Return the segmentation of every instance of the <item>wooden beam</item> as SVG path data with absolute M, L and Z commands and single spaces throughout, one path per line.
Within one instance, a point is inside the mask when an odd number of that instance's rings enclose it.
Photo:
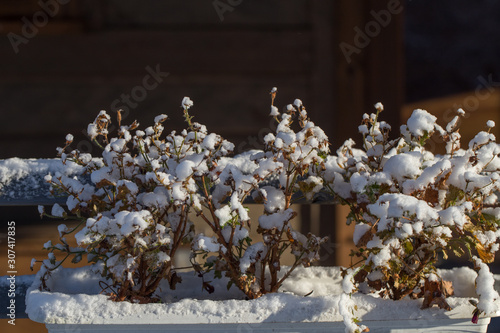
M 404 9 L 399 1 L 392 0 L 388 1 L 380 0 L 361 1 L 339 0 L 335 2 L 335 28 L 336 60 L 335 89 L 336 135 L 333 141 L 335 148 L 349 138 L 358 139 L 357 127 L 363 114 L 374 111 L 373 105 L 377 102 L 381 102 L 386 106 L 382 119 L 395 127 L 399 127 L 400 121 L 399 115 L 404 101 L 404 62 L 403 35 Z
M 334 149 L 338 148 L 346 139 L 351 138 L 358 142 L 360 137 L 357 131 L 362 115 L 374 111 L 373 105 L 377 102 L 383 102 L 385 110 L 380 118 L 394 127 L 393 135 L 397 135 L 400 123 L 400 114 L 404 100 L 404 76 L 403 27 L 404 17 L 402 4 L 397 0 L 372 0 L 366 1 L 336 0 L 334 9 L 335 35 L 335 77 L 334 89 L 335 135 L 331 139 Z M 345 226 L 345 210 L 325 205 L 322 209 L 322 234 L 333 233 L 335 246 L 335 264 L 346 266 L 350 264 L 347 254 L 352 246 L 352 229 Z M 336 222 L 332 222 L 332 216 L 336 216 Z M 334 228 L 333 232 L 327 228 Z

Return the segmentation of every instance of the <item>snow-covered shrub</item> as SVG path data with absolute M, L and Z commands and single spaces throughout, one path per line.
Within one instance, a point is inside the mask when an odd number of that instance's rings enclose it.
M 318 258 L 320 245 L 327 240 L 310 234 L 306 236 L 293 229 L 290 222 L 297 214 L 291 207 L 293 195 L 301 190 L 308 198 L 323 188 L 321 178 L 314 176 L 314 171 L 328 152 L 328 140 L 323 131 L 308 119 L 306 110 L 298 98 L 293 105 L 288 105 L 285 112 L 280 116 L 277 108 L 273 105 L 276 92 L 274 88 L 272 92 L 271 115 L 279 122 L 275 133 L 269 133 L 265 138 L 265 151 L 251 155 L 251 165 L 246 166 L 248 172 L 244 173 L 235 166 L 228 165 L 216 179 L 204 177 L 199 182 L 202 186 L 200 202 L 211 214 L 205 214 L 200 209 L 198 213 L 213 231 L 214 235 L 210 238 L 200 233 L 193 242 L 194 253 L 205 258 L 211 253 L 217 254 L 209 258 L 203 266 L 195 263 L 195 267 L 200 271 L 215 270 L 219 276 L 223 271 L 227 277 L 251 299 L 259 297 L 266 293 L 278 291 L 283 282 L 298 265 L 307 265 Z M 256 202 L 264 204 L 264 213 L 258 219 L 257 232 L 262 235 L 262 242 L 254 242 L 249 236 L 250 219 L 246 209 L 242 204 L 245 199 L 250 194 Z M 282 268 L 281 257 L 286 250 L 290 250 L 295 259 L 290 267 Z M 287 270 L 280 279 L 278 272 L 283 269 Z M 298 131 L 292 128 L 294 122 Z
M 103 148 L 102 157 L 95 157 L 75 150 L 67 152 L 73 138 L 68 134 L 65 148 L 58 148 L 63 164 L 76 163 L 84 167 L 89 178 L 73 179 L 60 174 L 50 175 L 46 177 L 55 192 L 67 195 L 67 211 L 57 204 L 52 207 L 51 216 L 81 220 L 80 225 L 70 230 L 62 224 L 59 228 L 61 244 L 53 245 L 50 241 L 43 247 L 49 250 L 49 259 L 43 261 L 42 268 L 45 272 L 42 279 L 48 279 L 51 272 L 71 255 L 76 263 L 86 256 L 89 262 L 102 265 L 102 275 L 114 282 L 104 290 L 116 300 L 126 300 L 142 302 L 151 301 L 160 281 L 167 278 L 172 289 L 179 280 L 172 265 L 172 259 L 181 244 L 191 242 L 194 228 L 188 218 L 189 211 L 200 206 L 198 199 L 196 179 L 221 172 L 215 161 L 230 152 L 234 146 L 215 134 L 208 134 L 205 126 L 192 122 L 187 110 L 193 103 L 188 97 L 182 103 L 188 128 L 178 133 L 174 131 L 162 138 L 163 123 L 167 118 L 166 114 L 154 118 L 154 125 L 141 131 L 136 122 L 129 126 L 122 126 L 118 111 L 118 132 L 115 138 L 108 139 L 111 118 L 105 111 L 101 111 L 93 123 L 89 124 L 87 132 L 94 142 Z M 71 248 L 66 240 L 66 236 L 73 233 L 79 248 Z M 59 252 L 65 257 L 58 261 L 54 255 Z
M 60 244 L 45 243 L 50 256 L 42 262 L 42 288 L 52 272 L 70 257 L 75 263 L 86 257 L 113 285 L 103 284 L 102 290 L 118 301 L 150 302 L 155 300 L 155 292 L 161 280 L 166 279 L 172 289 L 179 280 L 172 259 L 182 243 L 190 243 L 193 268 L 201 278 L 210 270 L 218 277 L 225 276 L 250 299 L 278 291 L 289 274 L 300 265 L 307 266 L 318 258 L 321 245 L 326 239 L 310 234 L 304 235 L 293 229 L 291 222 L 296 215 L 291 204 L 301 193 L 308 201 L 323 190 L 351 208 L 347 222 L 356 224 L 353 239 L 358 249 L 351 254 L 355 262 L 344 273 L 343 289 L 346 294 L 359 290 L 398 300 L 408 297 L 423 298 L 423 307 L 438 306 L 449 310 L 446 297 L 453 293 L 450 283 L 441 278 L 435 265 L 440 255 L 445 259 L 450 255 L 467 256 L 478 271 L 475 319 L 481 313 L 490 314 L 496 311 L 495 301 L 500 297 L 493 287 L 494 280 L 487 264 L 492 262 L 498 247 L 500 210 L 497 206 L 499 185 L 500 147 L 490 129 L 495 125 L 492 121 L 465 148 L 461 147 L 458 126 L 462 110 L 444 129 L 436 123 L 436 118 L 423 110 L 415 110 L 397 139 L 389 138 L 391 127 L 378 118 L 384 107 L 378 102 L 375 114 L 365 115 L 359 128 L 363 141 L 360 150 L 350 138 L 337 151 L 336 155 L 329 155 L 329 144 L 325 133 L 309 119 L 301 100 L 296 100 L 281 112 L 274 105 L 277 89 L 272 89 L 271 115 L 277 122 L 276 131 L 265 136 L 265 150 L 246 153 L 236 159 L 228 157 L 235 146 L 193 121 L 188 112 L 193 103 L 187 96 L 182 102 L 187 129 L 163 135 L 165 115 L 156 116 L 153 126 L 140 131 L 136 122 L 129 126 L 122 126 L 119 111 L 116 137 L 108 138 L 111 119 L 103 110 L 87 128 L 88 135 L 103 149 L 102 156 L 95 157 L 70 149 L 73 137 L 68 134 L 65 148 L 58 149 L 62 160 L 68 166 L 78 164 L 86 170 L 84 177 L 72 178 L 59 174 L 46 176 L 54 191 L 68 196 L 65 207 L 55 204 L 48 215 L 41 207 L 40 214 L 82 221 L 72 230 L 63 225 L 59 226 Z M 340 308 L 350 329 L 358 328 L 352 298 L 343 297 Z M 248 197 L 263 205 L 263 214 L 253 224 L 244 203 Z M 445 144 L 445 154 L 438 155 L 426 149 L 426 142 L 433 136 L 439 136 Z M 196 214 L 211 230 L 211 235 L 197 233 L 189 218 L 190 214 Z M 282 266 L 282 255 L 289 250 L 295 259 L 289 267 Z M 78 247 L 72 248 L 65 238 L 73 233 Z M 255 227 L 262 239 L 251 239 L 249 229 Z M 210 292 L 214 287 L 202 279 L 202 287 Z
M 53 270 L 72 255 L 75 263 L 86 256 L 89 262 L 101 265 L 102 274 L 114 284 L 103 289 L 115 300 L 146 302 L 154 300 L 154 292 L 162 279 L 167 279 L 172 289 L 179 280 L 172 262 L 175 253 L 181 244 L 192 240 L 192 265 L 201 277 L 208 271 L 214 270 L 218 277 L 223 273 L 250 298 L 256 298 L 269 292 L 276 292 L 292 271 L 299 265 L 308 265 L 318 258 L 319 247 L 326 239 L 311 235 L 303 235 L 292 228 L 290 222 L 296 215 L 291 207 L 293 195 L 299 191 L 310 197 L 322 189 L 322 180 L 313 172 L 328 152 L 328 141 L 323 131 L 308 119 L 304 105 L 297 99 L 281 117 L 275 106 L 271 105 L 271 114 L 279 122 L 276 133 L 265 136 L 266 149 L 250 156 L 243 171 L 227 156 L 235 146 L 216 134 L 207 132 L 206 126 L 193 122 L 188 112 L 193 103 L 187 96 L 182 103 L 188 128 L 178 133 L 174 131 L 163 137 L 165 115 L 156 116 L 153 126 L 140 131 L 136 122 L 129 126 L 122 126 L 119 112 L 117 137 L 108 138 L 111 119 L 105 111 L 101 112 L 87 130 L 89 136 L 103 149 L 102 156 L 96 157 L 69 149 L 73 139 L 71 135 L 67 136 L 66 146 L 58 149 L 64 164 L 80 164 L 86 171 L 87 177 L 70 178 L 60 174 L 46 176 L 54 191 L 67 195 L 66 209 L 57 204 L 52 207 L 51 214 L 40 213 L 55 217 L 77 219 L 82 223 L 70 230 L 64 225 L 59 226 L 61 244 L 46 243 L 44 247 L 49 251 L 49 259 L 43 261 L 42 286 Z M 243 202 L 250 195 L 255 201 L 263 203 L 264 211 L 258 222 L 257 230 L 263 241 L 255 242 L 249 237 L 250 219 Z M 196 234 L 189 218 L 190 212 L 201 217 L 212 230 L 214 235 Z M 282 255 L 288 248 L 294 256 L 296 261 L 280 276 Z M 78 247 L 70 247 L 65 237 L 73 233 Z M 204 280 L 203 287 L 210 292 L 212 287 Z M 57 260 L 55 253 L 63 253 L 63 260 Z M 273 103 L 276 93 L 274 89 L 272 95 Z M 206 260 L 209 254 L 215 254 Z
M 377 292 L 383 297 L 399 300 L 407 296 L 424 298 L 423 308 L 436 304 L 442 308 L 450 309 L 445 298 L 453 292 L 450 283 L 443 281 L 437 272 L 435 265 L 440 253 L 446 260 L 450 254 L 468 257 L 479 272 L 477 281 L 478 311 L 489 314 L 496 311 L 493 301 L 499 297 L 493 288 L 492 277 L 486 264 L 492 262 L 498 247 L 500 208 L 495 208 L 499 188 L 500 148 L 490 130 L 495 124 L 491 121 L 487 124 L 488 130 L 479 132 L 467 147 L 461 148 L 458 123 L 464 112 L 460 109 L 457 116 L 444 128 L 438 125 L 435 117 L 424 110 L 416 109 L 405 125 L 401 126 L 401 135 L 391 141 L 389 134 L 391 127 L 378 118 L 384 107 L 378 102 L 376 114 L 364 115 L 359 130 L 363 138 L 362 149 L 355 149 L 353 140 L 348 140 L 337 150 L 337 156 L 328 156 L 321 174 L 327 190 L 350 208 L 347 224 L 356 223 L 353 239 L 357 249 L 352 255 L 354 270 L 345 276 L 352 281 L 352 292 L 356 289 Z M 445 144 L 446 154 L 436 155 L 425 147 L 426 141 L 434 135 L 440 136 Z

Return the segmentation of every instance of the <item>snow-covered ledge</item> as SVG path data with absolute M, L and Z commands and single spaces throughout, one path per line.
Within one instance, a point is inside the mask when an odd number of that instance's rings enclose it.
M 75 164 L 71 163 L 72 167 L 64 167 L 60 159 L 32 159 L 10 158 L 4 160 L 0 160 L 0 206 L 10 206 L 27 205 L 31 206 L 42 205 L 51 205 L 55 203 L 64 204 L 67 198 L 63 196 L 55 198 L 50 192 L 50 188 L 44 178 L 49 174 L 54 175 L 57 173 L 61 173 L 67 176 L 89 177 L 84 175 L 82 176 L 83 168 Z M 222 158 L 227 163 L 237 165 L 243 172 L 248 164 L 249 158 L 256 151 L 250 151 L 231 158 Z M 295 195 L 295 202 L 304 203 L 323 203 L 327 204 L 332 202 L 332 198 L 324 192 L 317 194 L 312 201 L 306 201 L 300 192 Z M 252 199 L 250 195 L 245 203 L 252 203 Z M 267 185 L 263 183 L 262 186 Z
M 160 286 L 158 294 L 164 303 L 160 304 L 134 304 L 127 302 L 110 302 L 107 296 L 98 294 L 101 290 L 99 286 L 100 276 L 84 267 L 56 271 L 48 286 L 52 292 L 38 290 L 39 280 L 35 280 L 27 295 L 27 312 L 31 320 L 46 324 L 50 332 L 62 332 L 69 329 L 76 329 L 80 332 L 135 332 L 145 328 L 149 332 L 213 331 L 220 332 L 260 332 L 273 330 L 277 332 L 344 332 L 345 328 L 340 307 L 347 305 L 342 296 L 340 269 L 333 267 L 320 267 L 298 268 L 284 284 L 281 292 L 267 295 L 255 300 L 248 301 L 240 291 L 235 288 L 226 289 L 227 279 L 212 279 L 216 292 L 210 295 L 202 290 L 197 276 L 192 272 L 182 273 L 183 282 L 177 290 L 169 290 L 168 286 Z M 355 294 L 352 301 L 359 308 L 354 314 L 373 332 L 386 332 L 390 324 L 391 332 L 420 332 L 423 328 L 427 332 L 486 332 L 491 318 L 481 318 L 478 324 L 470 324 L 473 307 L 469 302 L 470 297 L 475 297 L 474 284 L 475 272 L 467 267 L 442 272 L 442 277 L 452 281 L 456 295 L 447 299 L 453 310 L 447 311 L 438 308 L 420 309 L 422 300 L 403 300 L 397 302 L 368 295 Z
M 60 159 L 31 159 L 9 158 L 11 159 L 0 160 L 0 206 L 31 205 L 49 205 L 57 202 L 60 203 L 65 203 L 65 198 L 55 198 L 51 195 L 49 187 L 43 178 L 48 174 L 63 173 L 68 176 L 74 176 L 79 175 L 83 172 L 82 168 L 76 165 L 72 169 L 64 168 Z

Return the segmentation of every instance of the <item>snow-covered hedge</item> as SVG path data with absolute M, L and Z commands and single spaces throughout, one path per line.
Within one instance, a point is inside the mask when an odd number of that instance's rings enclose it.
M 407 296 L 415 298 L 424 297 L 423 308 L 437 304 L 440 308 L 451 309 L 444 298 L 454 293 L 449 282 L 442 279 L 437 272 L 435 264 L 440 254 L 446 260 L 450 255 L 467 256 L 480 274 L 476 281 L 479 298 L 476 313 L 492 314 L 498 310 L 493 301 L 500 297 L 493 287 L 493 278 L 486 264 L 493 262 L 498 245 L 500 210 L 497 206 L 499 185 L 500 148 L 490 131 L 494 124 L 491 120 L 487 124 L 487 131 L 480 131 L 466 148 L 461 148 L 458 123 L 465 112 L 460 109 L 457 116 L 444 128 L 436 123 L 436 117 L 421 109 L 415 110 L 405 125 L 401 126 L 399 137 L 391 140 L 389 134 L 392 127 L 378 119 L 384 107 L 379 103 L 375 114 L 365 114 L 359 129 L 363 139 L 361 149 L 356 149 L 352 140 L 347 141 L 337 151 L 337 156 L 328 156 L 322 175 L 326 188 L 351 209 L 347 223 L 355 223 L 353 240 L 358 249 L 352 255 L 355 269 L 345 272 L 348 283 L 345 291 L 349 293 L 359 288 L 366 292 L 377 292 L 383 297 L 399 300 Z M 445 153 L 437 156 L 426 148 L 426 141 L 433 136 L 439 136 L 445 144 Z
M 351 209 L 347 223 L 356 223 L 353 239 L 358 249 L 352 255 L 357 262 L 344 271 L 343 287 L 346 295 L 357 291 L 379 293 L 382 297 L 399 300 L 405 297 L 424 298 L 423 307 L 438 306 L 449 309 L 446 299 L 453 291 L 449 283 L 440 276 L 435 264 L 440 254 L 446 259 L 450 254 L 467 255 L 478 272 L 476 315 L 497 311 L 494 301 L 500 297 L 493 288 L 493 278 L 486 264 L 492 262 L 498 247 L 500 208 L 496 208 L 500 165 L 500 148 L 490 130 L 495 124 L 488 121 L 488 130 L 478 133 L 465 149 L 461 148 L 458 126 L 463 110 L 444 128 L 438 125 L 435 117 L 423 110 L 415 110 L 397 139 L 389 138 L 391 127 L 378 119 L 384 107 L 378 102 L 375 114 L 364 115 L 359 130 L 363 137 L 361 149 L 350 138 L 331 156 L 326 134 L 309 119 L 301 101 L 297 99 L 280 113 L 274 102 L 277 91 L 273 88 L 270 114 L 278 123 L 276 131 L 265 136 L 265 150 L 246 154 L 244 167 L 228 156 L 235 146 L 193 120 L 188 111 L 194 104 L 187 96 L 182 102 L 187 129 L 163 135 L 166 115 L 157 116 L 152 126 L 139 130 L 139 124 L 123 125 L 118 111 L 118 131 L 114 137 L 109 137 L 110 116 L 103 110 L 87 128 L 88 135 L 103 149 L 102 156 L 93 156 L 71 149 L 73 137 L 68 134 L 65 148 L 59 148 L 60 158 L 69 169 L 79 165 L 88 177 L 68 177 L 63 171 L 46 177 L 53 190 L 68 195 L 66 206 L 54 205 L 49 215 L 41 209 L 40 214 L 81 220 L 81 224 L 72 230 L 60 225 L 60 244 L 45 243 L 50 257 L 42 262 L 41 287 L 47 288 L 51 273 L 68 257 L 77 262 L 83 258 L 101 268 L 102 277 L 113 283 L 102 287 L 116 301 L 149 302 L 157 300 L 155 294 L 160 283 L 166 280 L 172 289 L 181 281 L 171 260 L 183 243 L 191 243 L 191 260 L 205 290 L 211 292 L 214 287 L 202 278 L 209 270 L 219 277 L 223 274 L 250 299 L 278 291 L 288 276 L 300 265 L 308 266 L 317 259 L 320 246 L 326 239 L 310 234 L 304 235 L 293 229 L 290 222 L 296 215 L 291 206 L 295 194 L 300 193 L 308 199 L 326 192 Z M 249 232 L 251 222 L 243 201 L 249 196 L 263 204 L 263 212 L 255 225 L 262 239 L 250 239 Z M 426 141 L 434 135 L 440 136 L 445 143 L 446 153 L 438 156 L 426 149 Z M 199 215 L 213 233 L 208 235 L 197 232 L 190 220 L 190 214 Z M 296 259 L 291 266 L 281 267 L 282 255 L 289 250 Z M 65 236 L 73 233 L 79 248 L 70 248 Z M 346 307 L 346 322 L 354 331 L 357 326 Z M 65 257 L 61 260 L 55 257 L 60 253 Z

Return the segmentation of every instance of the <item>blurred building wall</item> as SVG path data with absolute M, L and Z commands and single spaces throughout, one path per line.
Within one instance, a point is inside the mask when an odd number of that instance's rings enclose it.
M 331 69 L 333 39 L 323 40 L 332 34 L 332 5 L 313 1 L 232 1 L 233 6 L 226 1 L 129 1 L 107 0 L 102 1 L 60 0 L 52 18 L 38 1 L 17 0 L 0 5 L 2 24 L 0 51 L 0 110 L 2 117 L 0 124 L 0 157 L 53 157 L 57 146 L 63 144 L 66 133 L 78 134 L 74 146 L 82 150 L 93 149 L 81 132 L 102 108 L 111 113 L 124 108 L 124 123 L 137 119 L 145 126 L 149 126 L 156 114 L 167 113 L 171 119 L 166 125 L 167 129 L 183 129 L 180 105 L 183 96 L 189 96 L 195 103 L 192 112 L 196 120 L 207 125 L 209 129 L 236 143 L 238 152 L 260 147 L 263 135 L 271 129 L 269 90 L 278 86 L 277 104 L 280 108 L 300 97 L 311 110 L 311 114 L 317 118 L 331 114 L 334 108 L 325 102 L 332 95 L 331 84 L 315 80 L 318 73 L 328 69 L 317 67 L 326 59 Z M 44 15 L 48 18 L 46 24 L 40 23 Z

